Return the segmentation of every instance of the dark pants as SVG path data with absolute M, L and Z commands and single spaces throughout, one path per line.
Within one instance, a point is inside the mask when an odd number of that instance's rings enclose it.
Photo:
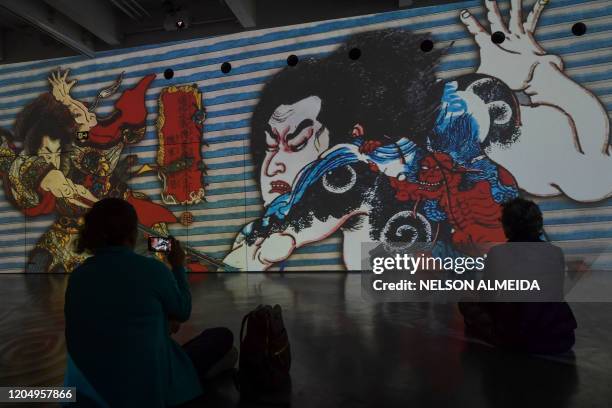
M 222 327 L 205 329 L 202 333 L 183 345 L 183 348 L 192 361 L 202 382 L 210 369 L 224 357 L 233 347 L 233 334 L 229 329 Z

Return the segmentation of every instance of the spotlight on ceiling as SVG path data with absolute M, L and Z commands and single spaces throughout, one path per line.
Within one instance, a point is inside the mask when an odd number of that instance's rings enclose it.
M 163 26 L 166 31 L 174 31 L 186 29 L 188 28 L 191 21 L 191 15 L 189 10 L 183 8 L 175 6 L 172 1 L 165 1 L 163 4 L 166 13 Z

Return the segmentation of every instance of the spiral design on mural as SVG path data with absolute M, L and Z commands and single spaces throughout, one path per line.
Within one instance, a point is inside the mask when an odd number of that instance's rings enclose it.
M 381 239 L 386 251 L 399 251 L 408 249 L 414 246 L 418 243 L 424 243 L 431 242 L 432 236 L 432 228 L 430 222 L 421 214 L 410 210 L 398 212 L 388 220 L 383 229 L 381 235 Z

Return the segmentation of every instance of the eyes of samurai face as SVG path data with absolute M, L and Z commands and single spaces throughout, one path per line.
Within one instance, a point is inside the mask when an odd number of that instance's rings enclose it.
M 289 152 L 298 152 L 304 149 L 307 145 L 314 132 L 314 122 L 310 119 L 304 119 L 299 123 L 294 131 L 283 135 L 279 133 L 278 128 L 273 128 L 269 125 L 267 126 L 266 135 L 266 151 L 271 152 L 276 152 L 282 143 Z M 319 131 L 320 131 L 324 128 L 321 127 Z

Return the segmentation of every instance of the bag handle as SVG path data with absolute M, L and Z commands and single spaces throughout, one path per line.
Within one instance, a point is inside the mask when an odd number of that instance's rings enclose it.
M 241 345 L 242 345 L 244 338 L 243 336 L 245 325 L 252 312 L 250 312 L 244 316 L 242 320 L 240 334 L 240 341 Z

